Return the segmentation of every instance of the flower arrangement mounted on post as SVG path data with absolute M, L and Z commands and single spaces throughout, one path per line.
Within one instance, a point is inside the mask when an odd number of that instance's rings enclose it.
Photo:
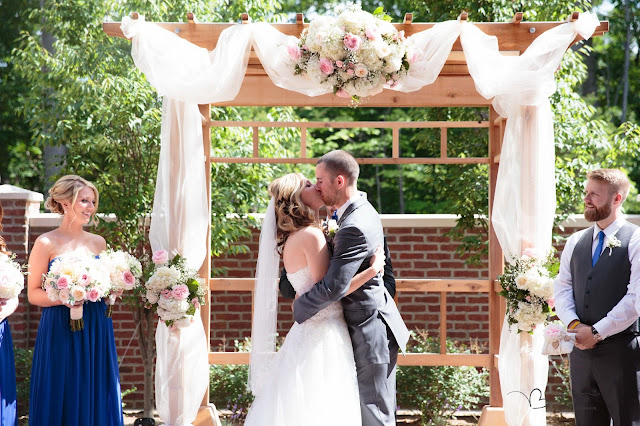
M 505 265 L 505 272 L 498 277 L 503 290 L 499 294 L 506 298 L 506 314 L 509 325 L 515 325 L 519 332 L 532 332 L 534 328 L 547 322 L 548 317 L 552 312 L 554 302 L 553 297 L 553 279 L 557 274 L 559 266 L 553 251 L 543 252 L 533 249 L 525 249 L 522 256 Z
M 361 10 L 359 5 L 352 5 L 336 18 L 322 16 L 316 17 L 302 33 L 297 45 L 288 45 L 287 50 L 296 75 L 306 75 L 312 80 L 332 87 L 335 95 L 346 98 L 351 98 L 354 104 L 358 104 L 361 98 L 378 94 L 386 87 L 393 87 L 402 76 L 408 72 L 410 64 L 407 57 L 408 45 L 403 31 L 399 31 L 389 22 L 391 18 L 384 13 L 382 7 L 375 10 L 373 14 Z
M 185 328 L 193 322 L 197 311 L 205 302 L 206 289 L 202 280 L 195 270 L 188 268 L 183 257 L 176 255 L 170 260 L 167 251 L 159 250 L 154 253 L 152 259 L 153 263 L 151 275 L 144 285 L 144 289 L 141 294 L 146 307 L 156 309 L 159 317 L 170 329 Z

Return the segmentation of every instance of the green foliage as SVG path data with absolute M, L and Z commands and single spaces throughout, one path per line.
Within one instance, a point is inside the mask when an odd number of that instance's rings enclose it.
M 560 394 L 554 397 L 555 402 L 562 407 L 571 410 L 573 405 L 570 377 L 569 362 L 569 358 L 561 355 L 558 357 L 549 357 L 552 368 L 552 375 L 560 378 L 562 384 L 559 388 Z
M 210 365 L 210 401 L 214 403 L 216 407 L 224 409 L 230 410 L 232 414 L 230 419 L 233 424 L 242 424 L 247 414 L 249 407 L 253 401 L 254 397 L 248 388 L 248 365 Z M 235 341 L 235 352 L 250 352 L 250 343 L 248 338 L 243 341 Z
M 30 384 L 32 361 L 33 355 L 33 350 L 14 346 L 14 356 L 16 368 L 16 377 L 21 378 L 16 384 L 18 411 L 18 415 L 21 417 L 29 413 L 29 408 Z
M 454 419 L 457 411 L 464 409 L 477 409 L 478 403 L 489 395 L 488 374 L 485 369 L 479 370 L 474 367 L 458 367 L 446 366 L 434 367 L 412 366 L 402 366 L 397 368 L 397 404 L 403 408 L 416 408 L 422 411 L 422 425 L 444 425 L 448 419 Z M 439 340 L 428 336 L 427 332 L 423 330 L 412 333 L 414 345 L 407 350 L 412 353 L 439 353 Z M 479 353 L 478 349 L 456 342 L 447 340 L 447 353 Z

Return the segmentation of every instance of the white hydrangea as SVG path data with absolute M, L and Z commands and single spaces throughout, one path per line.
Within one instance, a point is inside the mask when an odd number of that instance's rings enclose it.
M 145 287 L 149 290 L 160 291 L 168 288 L 178 281 L 180 278 L 180 271 L 173 267 L 166 266 L 162 266 L 157 268 L 151 278 L 146 282 Z
M 515 312 L 512 313 L 512 316 L 517 323 L 518 328 L 523 331 L 530 331 L 537 325 L 541 324 L 546 320 L 547 316 L 546 314 L 542 312 L 542 306 L 538 304 L 523 302 L 518 302 L 518 307 Z
M 0 253 L 0 298 L 11 299 L 19 295 L 24 287 L 24 276 L 20 267 L 20 265 L 13 261 L 10 257 Z

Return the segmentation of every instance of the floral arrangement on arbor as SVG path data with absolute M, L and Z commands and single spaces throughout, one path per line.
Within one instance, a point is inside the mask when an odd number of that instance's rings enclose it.
M 183 328 L 189 326 L 193 321 L 198 308 L 205 303 L 204 297 L 206 293 L 205 283 L 200 279 L 195 270 L 188 268 L 183 257 L 176 255 L 170 261 L 167 251 L 159 250 L 152 255 L 152 274 L 144 285 L 144 290 L 140 293 L 147 308 L 156 308 L 159 318 L 171 329 Z
M 0 253 L 0 299 L 11 299 L 17 297 L 24 288 L 24 274 L 22 266 L 15 261 L 15 255 L 9 256 L 3 253 Z
M 83 314 L 83 301 L 95 302 L 109 295 L 111 284 L 109 273 L 103 262 L 92 253 L 84 249 L 79 249 L 67 252 L 54 259 L 48 272 L 44 275 L 43 288 L 51 301 L 59 301 L 70 306 L 70 324 L 72 331 L 78 331 L 84 329 Z
M 546 323 L 554 305 L 553 292 L 553 279 L 559 270 L 559 265 L 552 251 L 542 253 L 534 249 L 526 249 L 521 257 L 505 265 L 505 272 L 498 277 L 503 290 L 499 294 L 506 298 L 506 312 L 508 323 L 512 325 L 516 325 L 519 331 L 531 332 L 536 326 Z
M 392 88 L 409 68 L 409 62 L 407 56 L 408 44 L 403 31 L 399 31 L 389 22 L 391 18 L 384 14 L 382 7 L 375 10 L 373 14 L 361 10 L 359 6 L 353 4 L 336 18 L 322 16 L 315 18 L 302 33 L 297 45 L 288 45 L 288 53 L 293 62 L 296 75 L 305 75 L 317 82 L 331 86 L 335 95 L 351 99 L 357 104 L 361 98 L 380 93 L 385 86 Z

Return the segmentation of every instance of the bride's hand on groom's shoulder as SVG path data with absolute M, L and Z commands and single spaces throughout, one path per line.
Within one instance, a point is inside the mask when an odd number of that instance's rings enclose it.
M 374 253 L 374 254 L 370 260 L 370 265 L 376 272 L 384 274 L 385 259 L 386 259 L 383 248 L 380 244 Z

